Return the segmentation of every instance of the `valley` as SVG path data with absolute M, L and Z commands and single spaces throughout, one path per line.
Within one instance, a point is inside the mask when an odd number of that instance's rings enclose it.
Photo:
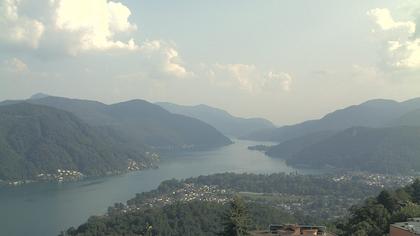
M 416 179 L 418 138 L 418 129 L 413 121 L 418 112 L 409 110 L 394 123 L 390 123 L 385 127 L 353 127 L 340 130 L 323 130 L 288 139 L 280 143 L 274 139 L 269 142 L 253 141 L 226 138 L 231 132 L 221 132 L 202 121 L 178 115 L 179 121 L 172 124 L 173 114 L 145 101 L 136 100 L 114 105 L 107 105 L 91 101 L 44 96 L 23 101 L 6 101 L 0 104 L 2 133 L 3 152 L 8 154 L 2 156 L 3 176 L 0 189 L 0 204 L 4 210 L 0 218 L 10 223 L 3 229 L 11 235 L 18 231 L 20 236 L 34 231 L 36 235 L 55 235 L 72 225 L 77 226 L 93 215 L 97 215 L 99 221 L 149 214 L 167 214 L 159 211 L 214 207 L 221 212 L 236 195 L 242 197 L 254 214 L 265 214 L 266 220 L 254 219 L 257 223 L 251 227 L 260 230 L 275 220 L 284 219 L 286 223 L 305 222 L 315 224 L 328 224 L 348 214 L 348 209 L 363 202 L 366 197 L 374 196 L 384 189 L 393 189 L 407 185 Z M 49 225 L 34 223 L 40 206 Z M 24 212 L 27 217 L 23 222 L 30 228 L 18 228 L 18 216 L 13 212 Z M 30 130 L 25 139 L 15 139 Z M 234 122 L 236 117 L 224 116 L 230 122 Z M 37 162 L 46 158 L 56 161 Z M 184 125 L 191 125 L 196 128 L 189 130 Z M 349 108 L 353 112 L 359 113 L 359 109 Z M 31 172 L 19 172 L 30 167 Z M 15 170 L 11 172 L 8 166 L 15 166 Z M 70 236 L 74 229 L 69 229 Z
M 101 215 L 107 212 L 108 207 L 120 202 L 126 202 L 138 193 L 150 191 L 158 187 L 162 181 L 174 178 L 179 179 L 184 179 L 196 176 L 227 172 L 244 173 L 260 173 L 264 174 L 281 172 L 288 173 L 307 173 L 314 174 L 323 172 L 316 170 L 300 170 L 287 166 L 284 161 L 270 158 L 261 153 L 247 150 L 247 146 L 260 143 L 249 141 L 234 140 L 234 144 L 210 150 L 203 151 L 179 153 L 173 156 L 162 156 L 158 168 L 135 171 L 120 175 L 92 178 L 86 178 L 81 181 L 56 183 L 57 182 L 41 182 L 0 188 L 0 221 L 5 223 L 2 227 L 2 232 L 8 235 L 55 235 L 71 226 L 80 225 L 92 215 Z M 39 215 L 41 211 L 44 220 L 39 222 Z M 22 223 L 26 227 L 21 227 Z
M 323 1 L 301 0 L 161 1 L 111 0 L 0 0 L 0 236 L 335 236 L 420 236 L 420 0 Z

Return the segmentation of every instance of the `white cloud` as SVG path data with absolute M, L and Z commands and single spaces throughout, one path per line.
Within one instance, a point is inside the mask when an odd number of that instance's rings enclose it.
M 373 20 L 377 27 L 373 32 L 383 40 L 385 49 L 384 50 L 386 63 L 393 67 L 400 69 L 420 69 L 420 39 L 416 37 L 416 23 L 413 21 L 398 21 L 394 20 L 389 10 L 385 8 L 381 9 L 377 8 L 369 11 L 367 13 Z
M 293 81 L 291 75 L 287 73 L 282 72 L 278 73 L 272 72 L 271 71 L 267 74 L 267 78 L 265 81 L 264 87 L 267 88 L 273 88 L 277 90 L 280 88 L 284 91 L 288 91 L 292 88 L 291 87 Z
M 130 53 L 130 57 L 138 61 L 138 67 L 143 70 L 142 74 L 154 77 L 172 77 L 183 78 L 193 75 L 185 67 L 175 46 L 163 40 L 149 40 L 137 43 L 130 35 L 138 29 L 137 25 L 129 21 L 131 12 L 128 7 L 117 1 L 99 0 L 44 0 L 39 2 L 44 12 L 37 20 L 33 18 L 38 14 L 31 14 L 32 19 L 24 14 L 29 8 L 18 0 L 0 0 L 1 7 L 0 26 L 0 43 L 15 43 L 22 49 L 21 45 L 26 44 L 30 48 L 24 52 L 34 52 L 44 55 L 65 55 L 80 56 L 86 53 L 112 52 L 116 50 Z
M 26 14 L 30 9 L 25 8 L 31 2 L 23 0 L 0 0 L 0 42 L 8 44 L 15 44 L 18 46 L 26 46 L 33 49 L 37 49 L 42 42 L 46 48 L 51 43 L 55 45 L 61 44 L 61 48 L 74 55 L 84 51 L 95 50 L 106 50 L 113 49 L 136 50 L 138 47 L 132 38 L 128 37 L 130 33 L 137 30 L 137 26 L 129 21 L 131 13 L 130 9 L 126 6 L 119 2 L 103 0 L 41 0 L 38 3 L 44 11 L 44 15 L 36 17 L 37 14 Z
M 395 21 L 391 15 L 389 9 L 383 8 L 377 8 L 375 9 L 369 10 L 367 14 L 373 18 L 375 22 L 380 28 L 381 29 L 385 31 L 390 30 L 395 30 L 410 34 L 414 33 L 415 31 L 416 25 L 414 22 L 410 21 Z
M 163 70 L 167 75 L 174 76 L 180 78 L 184 78 L 188 76 L 192 75 L 192 73 L 187 71 L 187 69 L 182 65 L 182 61 L 177 50 L 173 46 L 166 42 L 161 40 L 155 40 L 151 41 L 146 41 L 139 47 L 139 51 L 142 55 L 146 57 L 146 60 L 159 70 Z
M 9 58 L 11 59 L 4 60 L 2 65 L 3 69 L 9 72 L 17 73 L 21 73 L 28 72 L 28 66 L 21 60 L 17 58 Z
M 138 47 L 132 37 L 125 42 L 115 39 L 116 34 L 127 33 L 137 30 L 137 26 L 129 22 L 128 19 L 131 14 L 130 9 L 121 3 L 104 0 L 58 0 L 53 3 L 56 7 L 54 22 L 57 31 L 60 32 L 70 33 L 77 36 L 78 44 L 72 46 L 70 53 L 75 54 L 81 51 L 92 50 L 124 49 L 131 50 L 136 50 Z
M 130 21 L 131 12 L 129 8 L 120 2 L 105 0 L 42 0 L 44 11 L 41 18 L 37 19 L 36 14 L 24 14 L 26 11 L 21 11 L 20 0 L 1 0 L 3 16 L 1 23 L 9 34 L 22 28 L 22 33 L 16 34 L 15 38 L 27 43 L 31 48 L 30 52 L 35 51 L 40 54 L 49 54 L 60 55 L 64 52 L 73 56 L 77 57 L 89 52 L 98 53 L 117 50 L 126 52 L 124 60 L 132 60 L 128 64 L 136 66 L 136 71 L 127 72 L 128 76 L 143 78 L 205 78 L 213 84 L 219 86 L 233 88 L 252 93 L 286 91 L 291 90 L 292 78 L 288 73 L 269 71 L 264 71 L 251 64 L 216 64 L 205 66 L 206 70 L 189 70 L 183 61 L 174 43 L 163 40 L 150 40 L 135 42 L 131 35 L 138 28 L 136 24 Z M 14 59 L 14 64 L 18 67 L 18 61 Z
M 237 87 L 244 90 L 251 92 L 255 92 L 257 88 L 254 86 L 256 85 L 254 80 L 259 76 L 256 69 L 255 65 L 237 64 L 214 64 L 210 70 L 210 80 L 217 85 L 225 87 Z
M 37 48 L 40 40 L 44 32 L 44 25 L 40 21 L 33 19 L 28 18 L 24 16 L 20 16 L 18 11 L 21 0 L 4 0 L 0 2 L 0 41 L 9 45 L 23 46 L 33 48 Z
M 238 88 L 251 93 L 272 92 L 287 91 L 291 90 L 292 78 L 290 74 L 282 72 L 275 72 L 271 71 L 265 72 L 253 65 L 245 64 L 215 64 L 207 69 L 208 73 L 205 73 L 213 84 L 224 87 Z

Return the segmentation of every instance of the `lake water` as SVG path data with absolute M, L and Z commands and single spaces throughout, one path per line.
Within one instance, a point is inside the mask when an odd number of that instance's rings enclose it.
M 209 151 L 205 151 L 182 154 L 170 158 L 166 158 L 161 161 L 159 169 L 134 172 L 120 176 L 109 177 L 70 183 L 38 183 L 15 187 L 0 188 L 0 235 L 15 236 L 37 235 L 42 236 L 57 235 L 60 231 L 72 226 L 77 226 L 86 221 L 89 216 L 102 214 L 106 212 L 107 208 L 117 202 L 123 202 L 134 197 L 136 193 L 151 190 L 157 187 L 160 182 L 167 179 L 175 178 L 179 179 L 216 173 L 229 172 L 267 173 L 284 172 L 288 173 L 292 172 L 309 173 L 308 170 L 300 171 L 287 166 L 282 160 L 269 158 L 260 152 L 247 150 L 247 146 L 261 144 L 256 142 L 249 141 L 235 140 L 235 144 Z

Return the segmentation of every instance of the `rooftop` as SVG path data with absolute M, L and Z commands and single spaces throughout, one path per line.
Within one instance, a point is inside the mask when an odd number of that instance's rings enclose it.
M 297 235 L 318 236 L 331 236 L 333 235 L 326 232 L 326 228 L 325 226 L 303 225 L 291 224 L 287 224 L 285 225 L 270 225 L 268 230 L 253 231 L 251 234 L 253 236 L 286 236 Z
M 411 218 L 407 220 L 409 221 L 403 222 L 398 222 L 390 225 L 392 226 L 390 227 L 394 227 L 408 231 L 416 234 L 420 234 L 420 218 Z

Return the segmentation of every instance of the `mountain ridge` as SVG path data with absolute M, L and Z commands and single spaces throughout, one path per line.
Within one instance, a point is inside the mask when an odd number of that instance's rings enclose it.
M 371 128 L 369 127 L 353 127 L 336 133 L 302 148 L 294 153 L 287 159 L 287 163 L 296 166 L 301 166 L 315 168 L 330 166 L 341 169 L 352 170 L 359 170 L 373 172 L 387 173 L 412 172 L 420 171 L 420 127 L 398 126 L 400 127 Z
M 364 102 L 358 105 L 354 105 L 339 109 L 329 113 L 319 119 L 305 121 L 297 124 L 285 126 L 273 129 L 268 129 L 257 131 L 241 138 L 253 140 L 281 142 L 315 132 L 324 131 L 340 131 L 354 126 L 377 127 L 384 127 L 388 124 L 406 113 L 420 108 L 420 98 L 414 98 L 409 100 L 401 102 L 397 102 L 393 100 L 385 99 L 375 99 Z
M 261 118 L 245 118 L 237 117 L 232 115 L 226 111 L 221 109 L 202 104 L 190 106 L 182 105 L 166 102 L 158 102 L 156 104 L 171 112 L 188 116 L 193 117 L 211 125 L 226 135 L 231 136 L 238 138 L 252 132 L 260 129 L 269 128 L 275 128 L 274 124 L 268 120 Z
M 88 176 L 100 176 L 110 173 L 123 172 L 128 170 L 130 160 L 136 162 L 139 167 L 144 168 L 152 166 L 152 160 L 145 154 L 145 150 L 141 146 L 135 147 L 125 145 L 124 140 L 110 133 L 106 130 L 93 128 L 71 113 L 54 108 L 25 102 L 15 103 L 15 104 L 0 106 L 0 180 L 14 180 L 33 179 L 40 175 L 55 175 L 59 169 L 75 171 Z
M 190 117 L 173 114 L 167 111 L 159 106 L 140 99 L 135 99 L 108 105 L 100 102 L 89 100 L 64 98 L 64 97 L 49 96 L 40 98 L 25 100 L 27 102 L 40 105 L 44 105 L 67 111 L 74 114 L 78 117 L 92 126 L 97 127 L 108 127 L 116 130 L 131 139 L 134 144 L 141 143 L 152 147 L 161 151 L 169 150 L 192 149 L 211 148 L 232 144 L 231 140 L 226 137 L 213 127 L 199 120 Z M 18 101 L 6 101 L 2 103 L 10 104 Z

